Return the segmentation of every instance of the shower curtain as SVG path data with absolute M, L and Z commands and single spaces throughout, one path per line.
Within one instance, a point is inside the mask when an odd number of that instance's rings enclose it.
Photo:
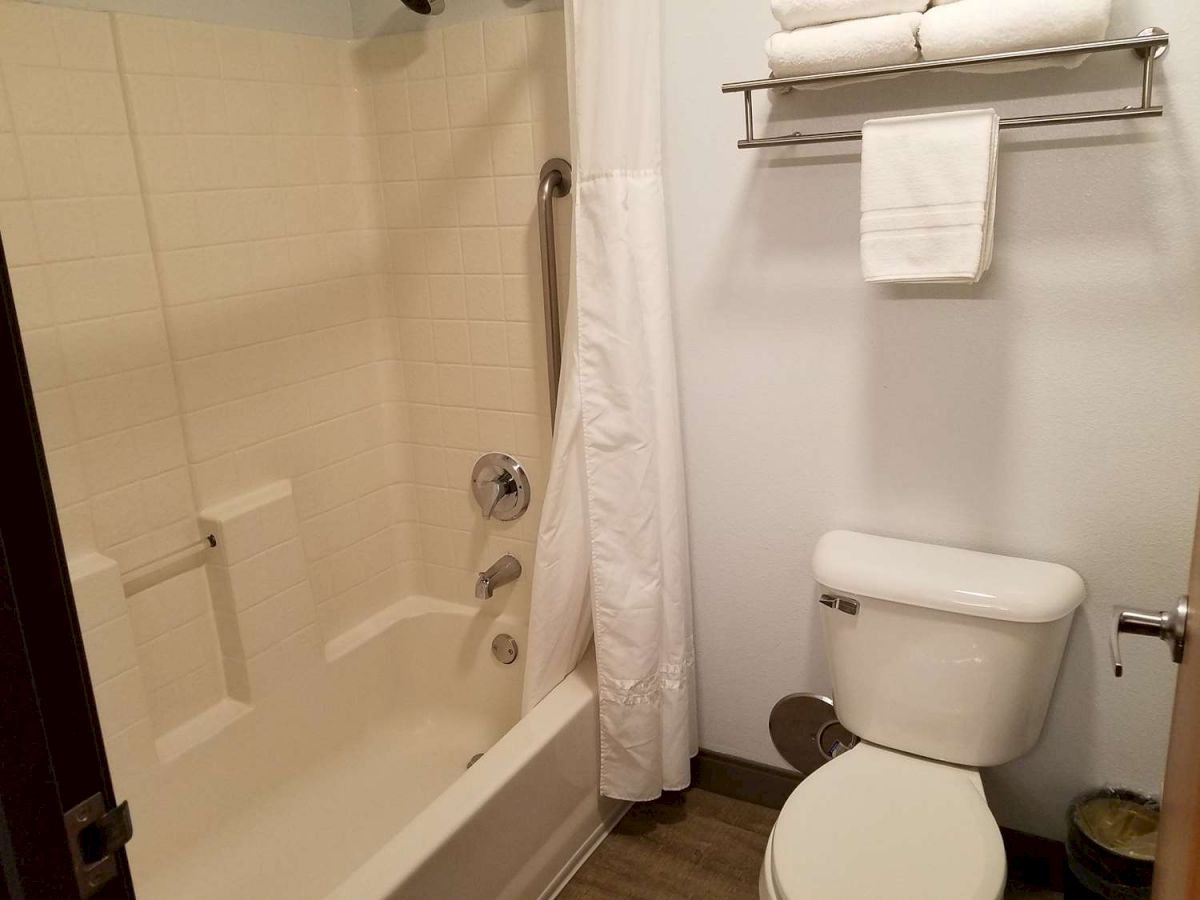
M 647 800 L 689 785 L 689 761 L 697 749 L 686 503 L 669 294 L 661 161 L 660 0 L 567 0 L 567 30 L 570 47 L 574 172 L 574 252 L 558 415 L 548 490 L 538 537 L 524 702 L 527 711 L 576 666 L 594 633 L 599 686 L 601 794 L 618 800 Z

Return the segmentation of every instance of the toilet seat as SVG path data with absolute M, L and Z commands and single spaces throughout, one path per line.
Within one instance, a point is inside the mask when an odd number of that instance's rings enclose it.
M 772 900 L 877 900 L 999 900 L 1003 895 L 1007 865 L 998 827 L 988 808 L 977 771 L 885 749 L 863 742 L 807 777 L 786 801 L 772 833 L 760 886 L 763 896 Z

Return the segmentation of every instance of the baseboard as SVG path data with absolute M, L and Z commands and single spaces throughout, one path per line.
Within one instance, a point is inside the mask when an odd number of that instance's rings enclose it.
M 572 856 L 540 896 L 538 900 L 554 900 L 580 868 L 598 847 L 630 808 L 632 804 L 627 801 L 616 806 L 596 828 L 584 843 Z
M 803 778 L 799 772 L 768 765 L 702 748 L 692 762 L 692 784 L 697 788 L 778 810 Z M 1065 845 L 1061 842 L 1001 826 L 1000 830 L 1006 852 L 1010 877 L 1028 886 L 1062 891 L 1065 877 Z
M 1026 885 L 1063 892 L 1066 870 L 1066 850 L 1063 842 L 1001 826 L 1000 830 L 1008 861 L 1009 877 Z
M 785 801 L 802 779 L 802 775 L 795 771 L 776 767 L 701 748 L 691 763 L 692 785 L 701 789 L 775 809 L 781 809 Z

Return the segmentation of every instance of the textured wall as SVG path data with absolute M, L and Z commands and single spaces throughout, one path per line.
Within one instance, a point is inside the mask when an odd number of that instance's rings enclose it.
M 1200 101 L 1200 12 L 1185 0 L 1124 3 L 1109 33 L 1127 36 L 1152 23 L 1171 29 L 1176 44 L 1163 64 L 1159 93 L 1169 111 L 1162 121 L 1006 132 L 1001 141 L 995 265 L 979 286 L 889 288 L 862 284 L 858 258 L 859 158 L 856 144 L 741 152 L 742 99 L 719 94 L 720 82 L 764 75 L 762 44 L 772 25 L 767 4 L 719 0 L 704 5 L 668 0 L 665 47 L 666 168 L 690 499 L 702 744 L 713 749 L 778 763 L 765 726 L 772 703 L 788 692 L 828 689 L 809 562 L 816 538 L 830 528 L 848 528 L 1062 562 L 1081 572 L 1090 596 L 1077 618 L 1043 740 L 1028 757 L 985 775 L 989 795 L 1002 823 L 1058 835 L 1067 798 L 1082 787 L 1115 781 L 1154 790 L 1161 778 L 1174 673 L 1164 648 L 1150 641 L 1129 641 L 1126 678 L 1114 680 L 1108 661 L 1109 608 L 1116 603 L 1162 607 L 1184 589 L 1198 479 L 1197 332 L 1200 125 L 1191 113 Z M 807 113 L 823 120 L 803 127 L 855 127 L 866 117 L 947 106 L 1059 111 L 1136 102 L 1137 61 L 1123 55 L 1092 59 L 1076 72 L 1053 70 L 1000 77 L 944 73 L 776 98 L 760 95 L 760 134 L 793 129 Z

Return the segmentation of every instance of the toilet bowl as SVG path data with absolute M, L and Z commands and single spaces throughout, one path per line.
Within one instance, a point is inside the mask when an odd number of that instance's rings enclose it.
M 997 900 L 1003 896 L 1007 865 L 998 827 L 987 805 L 978 769 L 1014 760 L 1032 748 L 1042 730 L 1073 614 L 1085 594 L 1081 577 L 1060 565 L 842 531 L 827 533 L 818 543 L 812 560 L 838 719 L 862 741 L 809 775 L 788 798 L 773 829 L 760 876 L 760 897 L 774 900 Z
M 766 900 L 876 900 L 1000 900 L 1004 891 L 1006 864 L 999 829 L 988 808 L 977 771 L 901 753 L 861 742 L 805 779 L 784 805 L 771 836 L 760 878 L 760 896 Z

